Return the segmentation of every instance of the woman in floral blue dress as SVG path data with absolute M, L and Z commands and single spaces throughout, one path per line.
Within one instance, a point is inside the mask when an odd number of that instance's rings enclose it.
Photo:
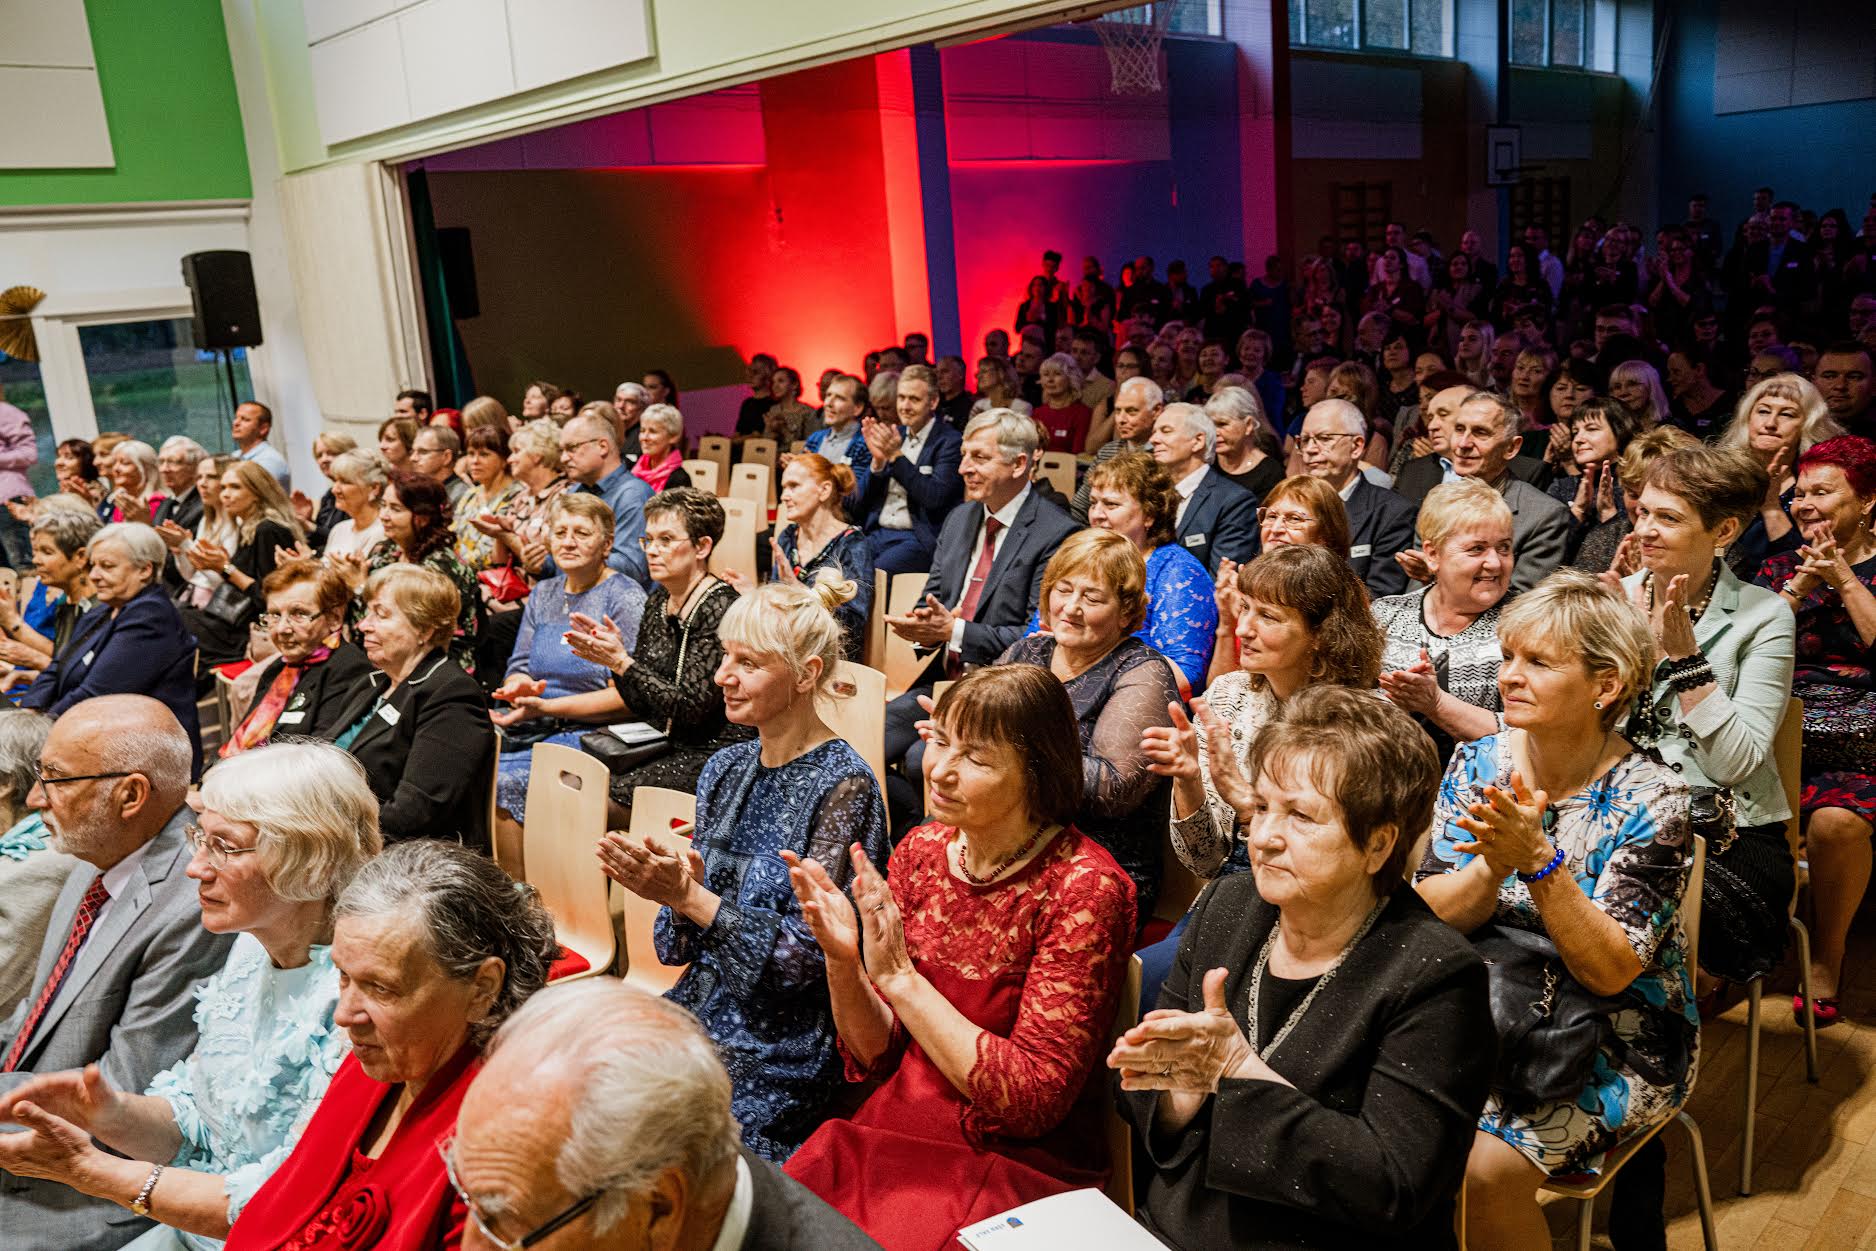
M 736 600 L 721 621 L 724 660 L 715 671 L 730 722 L 757 728 L 758 740 L 726 746 L 707 762 L 698 783 L 695 833 L 686 857 L 669 854 L 655 842 L 613 832 L 600 843 L 599 857 L 607 875 L 643 898 L 663 906 L 653 930 L 657 958 L 668 965 L 689 965 L 667 996 L 696 1014 L 719 1049 L 733 1084 L 732 1107 L 749 1149 L 779 1163 L 824 1119 L 825 1105 L 843 1081 L 822 952 L 802 917 L 780 850 L 819 862 L 843 889 L 853 874 L 848 846 L 858 843 L 876 864 L 887 857 L 885 815 L 877 779 L 852 747 L 827 728 L 816 707 L 840 657 L 840 631 L 832 611 L 852 595 L 852 586 L 826 571 L 811 589 L 798 583 L 771 582 Z
M 1468 1163 L 1467 1243 L 1476 1247 L 1548 1246 L 1549 1234 L 1535 1198 L 1547 1176 L 1595 1170 L 1614 1142 L 1672 1116 L 1690 1092 L 1700 1031 L 1679 908 L 1690 871 L 1693 846 L 1686 789 L 1674 773 L 1624 740 L 1614 726 L 1652 679 L 1654 646 L 1642 612 L 1584 573 L 1564 570 L 1515 602 L 1501 618 L 1503 731 L 1458 748 L 1443 781 L 1417 889 L 1437 914 L 1477 942 L 1485 925 L 1537 933 L 1553 942 L 1563 973 L 1590 994 L 1616 1001 L 1577 1097 L 1529 1105 L 1496 1088 L 1486 1104 Z
M 333 1023 L 340 983 L 330 955 L 333 901 L 358 869 L 381 849 L 377 802 L 357 761 L 332 745 L 302 741 L 264 746 L 221 761 L 202 782 L 200 823 L 189 830 L 195 852 L 187 870 L 203 896 L 203 927 L 214 933 L 239 933 L 224 968 L 197 989 L 197 1046 L 187 1058 L 156 1077 L 146 1095 L 113 1089 L 97 1068 L 38 1075 L 12 1089 L 0 1103 L 0 1120 L 20 1121 L 32 1132 L 7 1145 L 5 1167 L 16 1174 L 59 1180 L 89 1195 L 119 1201 L 148 1189 L 151 1218 L 161 1223 L 130 1244 L 142 1251 L 160 1248 L 218 1249 L 242 1208 L 289 1154 L 349 1048 L 345 1031 Z M 31 1102 L 40 1111 L 20 1114 L 20 1102 Z

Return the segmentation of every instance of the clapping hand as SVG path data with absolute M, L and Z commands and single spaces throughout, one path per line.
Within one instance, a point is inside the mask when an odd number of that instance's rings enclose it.
M 954 615 L 935 595 L 928 594 L 924 604 L 914 608 L 912 612 L 903 616 L 887 615 L 885 621 L 895 634 L 915 644 L 926 647 L 938 647 L 949 643 L 953 631 Z
M 317 555 L 308 543 L 302 539 L 291 548 L 286 548 L 276 545 L 275 552 L 275 559 L 276 565 L 283 564 L 296 560 L 316 559 Z
M 801 857 L 788 849 L 778 853 L 789 867 L 790 882 L 801 908 L 803 919 L 829 961 L 857 964 L 860 960 L 860 926 L 852 901 L 834 882 L 824 866 L 814 859 Z
M 1149 726 L 1143 730 L 1141 748 L 1149 771 L 1158 775 L 1193 781 L 1201 779 L 1198 733 L 1179 702 L 1168 702 L 1169 726 Z
M 1414 548 L 1407 548 L 1394 554 L 1395 560 L 1412 580 L 1424 583 L 1431 582 L 1434 576 L 1431 566 L 1423 552 Z
M 38 504 L 37 500 L 14 501 L 10 499 L 6 505 L 7 511 L 15 520 L 25 524 L 30 524 L 36 517 Z
M 1220 625 L 1234 629 L 1243 606 L 1243 595 L 1239 588 L 1238 577 L 1240 567 L 1237 562 L 1221 557 L 1214 585 L 1214 594 Z
M 1639 539 L 1631 532 L 1620 540 L 1608 571 L 1618 580 L 1626 578 L 1642 570 Z
M 369 574 L 366 556 L 362 553 L 328 553 L 327 562 L 354 595 L 362 591 L 367 583 Z
M 301 490 L 296 489 L 291 492 L 290 503 L 294 514 L 303 524 L 311 525 L 315 519 L 316 507 L 315 502 Z
M 1820 523 L 1809 530 L 1810 542 L 1801 546 L 1799 550 L 1800 561 L 1793 581 L 1803 578 L 1809 579 L 1804 595 L 1822 584 L 1840 592 L 1846 582 L 1855 578 L 1855 574 L 1826 523 Z
M 627 653 L 620 630 L 608 615 L 597 621 L 585 614 L 576 612 L 571 615 L 568 630 L 564 636 L 569 648 L 577 658 L 606 667 L 616 674 L 622 674 L 631 663 L 631 658 Z
M 0 1121 L 17 1120 L 16 1104 L 25 1102 L 91 1133 L 107 1135 L 122 1128 L 132 1100 L 108 1082 L 96 1063 L 82 1069 L 57 1071 L 30 1077 L 0 1098 Z
M 793 563 L 785 553 L 777 538 L 771 536 L 771 572 L 775 580 L 789 585 L 800 585 L 800 580 Z
M 92 1145 L 92 1135 L 85 1130 L 29 1101 L 16 1099 L 7 1114 L 12 1121 L 23 1127 L 25 1132 L 0 1133 L 0 1169 L 17 1177 L 44 1179 L 76 1185 L 84 1179 L 94 1158 L 104 1154 Z
M 166 519 L 155 527 L 168 548 L 173 552 L 181 552 L 191 533 L 171 519 Z
M 1421 647 L 1417 661 L 1404 670 L 1382 672 L 1379 676 L 1379 686 L 1393 703 L 1407 712 L 1431 716 L 1437 707 L 1441 691 L 1437 678 L 1437 671 L 1426 649 Z
M 1672 577 L 1664 593 L 1659 594 L 1654 611 L 1650 615 L 1650 625 L 1659 655 L 1675 660 L 1685 659 L 1699 650 L 1694 636 L 1692 622 L 1686 603 L 1688 576 L 1683 574 Z
M 686 846 L 682 855 L 666 849 L 650 836 L 634 837 L 622 831 L 610 831 L 600 839 L 596 851 L 606 875 L 640 897 L 660 905 L 680 909 L 693 886 L 702 882 L 705 875 L 703 860 L 694 846 Z
M 1193 712 L 1205 733 L 1206 762 L 1213 789 L 1236 813 L 1241 824 L 1248 825 L 1254 808 L 1254 797 L 1250 779 L 1245 775 L 1235 754 L 1231 730 L 1210 707 L 1209 701 L 1201 697 L 1191 702 Z
M 499 539 L 502 535 L 514 533 L 514 521 L 511 516 L 490 512 L 477 514 L 469 518 L 470 524 L 483 535 Z
M 490 710 L 490 719 L 493 724 L 504 728 L 544 715 L 543 698 L 547 685 L 545 681 L 533 679 L 524 674 L 511 675 L 496 691 L 491 693 L 491 699 L 510 704 L 510 710 L 501 712 Z
M 874 867 L 858 842 L 850 845 L 849 854 L 855 872 L 853 895 L 859 919 L 864 966 L 869 978 L 889 1002 L 893 998 L 894 988 L 905 978 L 915 973 L 905 942 L 902 916 L 887 881 Z
M 224 571 L 228 567 L 230 558 L 227 550 L 213 540 L 201 539 L 188 546 L 186 554 L 193 565 L 199 569 L 214 572 Z
M 1467 805 L 1467 815 L 1459 817 L 1454 824 L 1475 837 L 1473 842 L 1454 845 L 1461 854 L 1476 854 L 1483 858 L 1498 878 L 1513 872 L 1536 873 L 1548 866 L 1555 852 L 1543 827 L 1543 816 L 1549 803 L 1547 794 L 1541 790 L 1532 795 L 1519 772 L 1512 771 L 1509 791 L 1492 784 L 1481 789 L 1479 799 Z
M 1255 1053 L 1224 999 L 1228 970 L 1221 967 L 1208 970 L 1202 982 L 1203 1007 L 1200 1012 L 1154 1009 L 1118 1039 L 1108 1055 L 1107 1066 L 1120 1072 L 1123 1091 L 1152 1090 L 1201 1095 L 1215 1093 L 1222 1079 L 1270 1076 L 1269 1068 Z

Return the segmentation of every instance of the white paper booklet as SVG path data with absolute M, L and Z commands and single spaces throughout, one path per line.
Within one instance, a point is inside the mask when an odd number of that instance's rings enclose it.
M 1064 1248 L 1098 1248 L 1102 1251 L 1165 1251 L 1164 1246 L 1097 1189 L 1079 1189 L 1032 1202 L 960 1230 L 957 1237 L 972 1251 L 1060 1251 Z
M 607 726 L 610 732 L 630 746 L 654 741 L 665 736 L 663 731 L 655 726 L 643 721 L 631 721 Z

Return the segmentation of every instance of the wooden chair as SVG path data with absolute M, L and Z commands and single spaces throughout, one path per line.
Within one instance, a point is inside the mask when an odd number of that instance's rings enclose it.
M 554 920 L 559 943 L 585 958 L 590 968 L 576 978 L 609 973 L 618 952 L 608 907 L 609 881 L 596 860 L 595 849 L 605 830 L 609 775 L 602 761 L 577 749 L 541 742 L 531 750 L 523 851 L 528 881 L 537 889 Z
M 1795 865 L 1801 857 L 1799 802 L 1801 771 L 1802 700 L 1792 697 L 1773 741 L 1774 756 L 1791 815 L 1786 825 L 1786 838 Z M 1762 1001 L 1764 975 L 1748 981 L 1747 1047 L 1744 1122 L 1739 1188 L 1742 1195 L 1751 1194 L 1756 1125 Z M 1806 1008 L 1805 1021 L 1807 1079 L 1814 1084 L 1820 1081 L 1810 973 L 1810 946 L 1808 929 L 1796 914 L 1800 883 L 1794 873 L 1794 889 L 1788 910 L 1788 922 L 1797 940 L 1801 994 Z
M 833 694 L 819 698 L 818 705 L 822 718 L 834 732 L 851 745 L 874 773 L 883 799 L 885 792 L 884 715 L 886 700 L 886 677 L 880 671 L 843 660 L 838 663 L 831 685 Z
M 930 662 L 930 654 L 920 655 L 911 643 L 888 631 L 884 639 L 883 668 L 887 682 L 887 698 L 894 698 L 903 693 L 912 685 Z M 891 576 L 887 610 L 890 615 L 906 615 L 919 604 L 928 575 L 917 573 L 904 573 Z
M 1072 454 L 1063 452 L 1043 452 L 1038 459 L 1038 476 L 1047 481 L 1066 498 L 1072 499 L 1076 492 L 1076 459 Z
M 765 513 L 772 505 L 769 498 L 772 470 L 766 465 L 746 461 L 733 467 L 727 497 L 749 500 Z
M 717 434 L 699 438 L 697 458 L 714 462 L 717 467 L 714 492 L 720 494 L 727 489 L 732 461 L 732 446 L 729 438 Z
M 759 580 L 756 556 L 757 537 L 761 530 L 759 522 L 759 505 L 749 499 L 732 496 L 720 499 L 725 511 L 725 529 L 722 537 L 713 548 L 707 566 L 710 572 L 721 577 L 732 571 L 744 574 L 753 585 Z
M 717 462 L 711 459 L 686 459 L 681 462 L 681 466 L 689 476 L 693 487 L 711 494 L 717 494 L 720 479 Z
M 1131 1126 L 1120 1114 L 1108 1080 L 1105 1057 L 1121 1034 L 1133 1026 L 1140 1016 L 1143 970 L 1141 958 L 1137 954 L 1130 956 L 1116 1012 L 1095 1070 L 1089 1080 L 1100 1083 L 1104 1093 L 1104 1132 L 1111 1170 L 1104 1194 L 1130 1216 L 1134 1213 L 1134 1192 L 1132 1172 L 1133 1131 Z
M 1696 1122 L 1683 1110 L 1646 1131 L 1622 1140 L 1605 1155 L 1601 1171 L 1595 1176 L 1546 1180 L 1541 1189 L 1579 1201 L 1578 1250 L 1590 1251 L 1593 1210 L 1596 1198 L 1613 1181 L 1622 1166 L 1671 1121 L 1680 1122 L 1689 1136 L 1697 1202 L 1706 1251 L 1719 1251 L 1702 1135 Z M 1696 969 L 1706 850 L 1705 839 L 1696 834 L 1692 869 L 1681 902 L 1682 924 L 1687 937 L 1687 967 Z
M 867 634 L 863 648 L 863 663 L 872 668 L 884 670 L 884 656 L 887 633 L 885 623 L 889 585 L 889 576 L 885 571 L 876 569 L 867 627 Z
M 779 475 L 779 449 L 775 440 L 766 438 L 750 438 L 743 442 L 742 465 L 738 467 L 757 465 L 766 466 L 768 472 L 765 487 L 765 492 L 760 501 L 766 509 L 773 509 L 776 504 L 776 481 Z M 732 494 L 737 480 L 732 474 Z
M 1157 919 L 1177 924 L 1203 889 L 1205 883 L 1185 865 L 1174 849 L 1169 836 L 1163 844 L 1161 858 L 1161 884 L 1153 915 Z
M 806 440 L 796 440 L 790 443 L 789 454 L 794 455 L 805 453 L 808 449 L 808 445 Z
M 652 932 L 661 907 L 619 887 L 615 889 L 623 901 L 621 928 L 623 932 L 622 977 L 626 982 L 660 995 L 675 984 L 686 967 L 662 965 L 656 958 Z M 695 819 L 695 795 L 657 787 L 638 786 L 633 793 L 630 833 L 635 837 L 649 837 L 680 854 L 687 850 Z

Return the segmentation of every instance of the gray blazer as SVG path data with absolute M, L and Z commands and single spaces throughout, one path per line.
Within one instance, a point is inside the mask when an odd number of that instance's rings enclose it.
M 150 843 L 138 871 L 95 928 L 34 1033 L 18 1073 L 0 1075 L 0 1094 L 37 1072 L 69 1070 L 97 1061 L 115 1088 L 138 1093 L 145 1091 L 155 1076 L 188 1055 L 196 1043 L 195 989 L 223 965 L 235 936 L 210 934 L 202 928 L 195 883 L 184 875 L 191 854 L 183 830 L 193 814 L 186 807 L 178 811 Z M 115 1203 L 87 1197 L 65 1185 L 0 1173 L 0 1242 L 10 1251 L 105 1251 L 122 1245 L 150 1225 Z M 99 871 L 83 861 L 71 873 L 50 916 L 32 988 L 0 1029 L 0 1054 L 9 1049 L 64 947 L 80 902 Z
M 10 1016 L 33 982 L 50 915 L 77 860 L 49 848 L 28 852 L 23 860 L 0 855 L 0 1014 Z
M 1766 588 L 1743 584 L 1722 561 L 1710 603 L 1694 626 L 1695 640 L 1714 671 L 1717 689 L 1685 715 L 1664 681 L 1656 681 L 1648 697 L 1678 731 L 1665 735 L 1657 746 L 1664 760 L 1688 784 L 1732 787 L 1739 826 L 1769 825 L 1786 821 L 1792 816 L 1777 766 L 1773 743 L 1791 694 L 1795 651 L 1795 617 L 1784 599 Z M 1638 573 L 1623 581 L 1631 594 L 1644 577 Z
M 1499 489 L 1513 513 L 1513 542 L 1514 566 L 1510 588 L 1514 595 L 1527 592 L 1562 565 L 1571 528 L 1571 515 L 1568 508 L 1541 490 L 1514 476 L 1507 476 Z

